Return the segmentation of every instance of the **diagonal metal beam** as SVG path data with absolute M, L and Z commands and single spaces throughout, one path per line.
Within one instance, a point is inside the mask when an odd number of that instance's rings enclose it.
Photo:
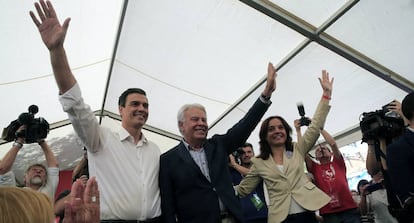
M 105 110 L 105 105 L 108 93 L 108 91 L 111 79 L 113 69 L 116 58 L 116 55 L 122 30 L 128 5 L 129 0 L 124 0 L 124 2 L 120 19 L 118 27 L 118 29 L 112 55 L 109 69 L 108 74 L 107 82 L 106 83 L 104 95 L 101 108 L 101 114 L 98 116 L 102 117 Z M 103 119 L 99 118 L 99 123 L 101 123 Z
M 310 41 L 314 41 L 366 70 L 391 84 L 408 93 L 414 89 L 414 83 L 405 78 L 401 75 L 391 70 L 375 61 L 353 48 L 323 32 L 327 29 L 336 21 L 359 2 L 359 0 L 349 1 L 328 19 L 327 21 L 317 28 L 308 23 L 271 2 L 266 0 L 242 0 L 240 1 L 265 14 L 279 22 L 289 27 L 307 37 Z

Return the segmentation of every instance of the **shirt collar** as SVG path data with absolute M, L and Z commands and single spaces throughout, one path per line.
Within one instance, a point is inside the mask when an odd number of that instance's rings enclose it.
M 184 139 L 183 137 L 182 140 L 182 141 L 188 151 L 203 151 L 204 149 L 203 145 L 200 149 L 198 149 L 196 150 L 191 147 Z
M 132 138 L 132 137 L 127 130 L 122 127 L 118 130 L 119 138 L 120 136 L 120 141 L 128 140 L 129 136 L 130 137 Z M 148 139 L 145 136 L 141 130 L 141 138 L 139 142 L 143 142 L 141 143 L 146 144 L 148 143 Z

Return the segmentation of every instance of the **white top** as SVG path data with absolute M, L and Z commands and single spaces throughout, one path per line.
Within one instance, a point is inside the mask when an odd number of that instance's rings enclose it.
M 387 198 L 386 189 L 379 189 L 367 195 L 368 201 L 369 199 L 369 204 L 374 214 L 375 222 L 376 223 L 398 223 L 398 221 L 389 213 L 388 208 L 388 202 Z
M 48 167 L 47 170 L 47 179 L 46 184 L 39 188 L 37 191 L 44 193 L 49 196 L 52 201 L 54 200 L 55 195 L 56 191 L 59 181 L 59 168 L 57 167 Z M 2 175 L 0 175 L 0 186 L 16 186 L 15 176 L 13 172 L 11 171 L 10 171 Z
M 142 138 L 136 145 L 132 136 L 122 127 L 117 133 L 99 125 L 89 106 L 84 103 L 79 86 L 76 84 L 59 98 L 64 110 L 68 113 L 71 122 L 76 132 L 88 150 L 88 158 L 89 172 L 90 176 L 95 176 L 99 185 L 100 195 L 101 220 L 119 219 L 128 220 L 143 220 L 161 216 L 160 195 L 158 181 L 160 150 L 157 145 L 149 141 L 142 134 Z
M 16 186 L 16 182 L 14 173 L 11 171 L 6 172 L 5 174 L 1 175 L 0 176 L 0 186 Z
M 56 191 L 59 181 L 59 168 L 57 167 L 48 167 L 47 170 L 47 179 L 46 184 L 39 188 L 38 191 L 44 193 L 48 195 L 53 202 L 54 200 Z
M 298 203 L 296 201 L 293 197 L 292 195 L 291 200 L 291 201 L 288 214 L 290 215 L 291 214 L 295 214 L 305 212 L 306 210 Z M 281 172 L 284 172 L 284 166 L 279 164 L 276 164 L 278 168 Z

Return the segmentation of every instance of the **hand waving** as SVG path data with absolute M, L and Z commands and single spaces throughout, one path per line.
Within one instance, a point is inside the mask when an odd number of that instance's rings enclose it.
M 277 77 L 276 69 L 271 62 L 268 63 L 267 76 L 267 80 L 265 88 L 262 94 L 265 96 L 270 97 L 275 90 L 276 88 L 276 75 Z
M 70 18 L 68 18 L 64 21 L 63 25 L 60 25 L 55 11 L 50 1 L 39 0 L 40 4 L 36 2 L 35 5 L 36 10 L 40 19 L 40 21 L 37 19 L 35 13 L 32 11 L 30 11 L 30 15 L 33 21 L 38 28 L 42 39 L 47 48 L 51 50 L 58 47 L 62 47 L 63 45 L 67 30 L 70 22 Z
M 318 78 L 320 83 L 323 90 L 323 95 L 330 97 L 331 97 L 333 84 L 334 80 L 333 78 L 331 79 L 329 78 L 329 74 L 326 70 L 322 70 L 322 78 Z

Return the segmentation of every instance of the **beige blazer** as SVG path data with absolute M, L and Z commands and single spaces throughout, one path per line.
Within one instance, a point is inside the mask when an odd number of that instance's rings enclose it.
M 313 211 L 318 210 L 329 202 L 330 198 L 312 183 L 308 179 L 305 174 L 304 158 L 307 153 L 314 145 L 319 136 L 320 130 L 324 125 L 330 106 L 325 102 L 320 102 L 315 113 L 311 123 L 300 141 L 294 144 L 293 154 L 288 154 L 285 150 L 283 161 L 283 172 L 280 171 L 272 157 L 266 160 L 259 158 L 253 158 L 250 172 L 241 182 L 236 188 L 238 194 L 243 197 L 250 193 L 262 178 L 267 188 L 269 197 L 268 214 L 268 222 L 274 223 L 281 222 L 287 217 L 289 210 L 292 198 L 305 209 Z

